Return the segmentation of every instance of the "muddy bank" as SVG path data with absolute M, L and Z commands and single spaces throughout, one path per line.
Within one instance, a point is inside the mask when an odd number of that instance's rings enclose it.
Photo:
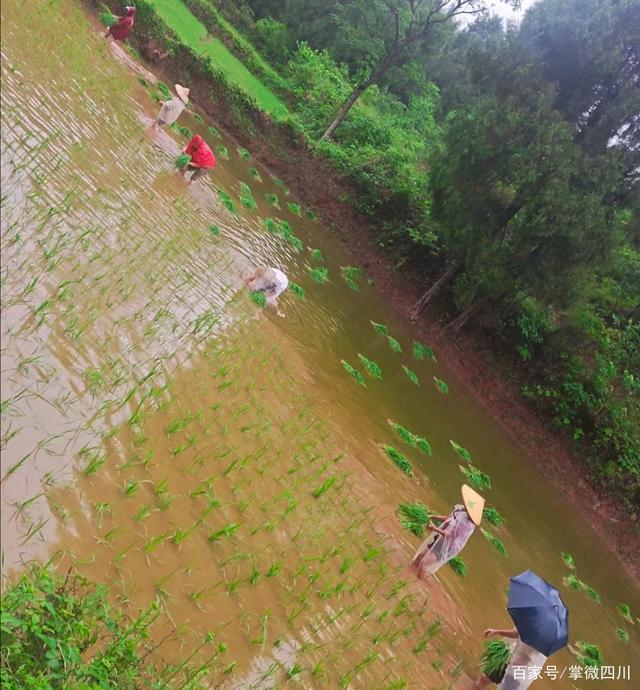
M 354 262 L 364 266 L 375 281 L 381 295 L 408 323 L 411 310 L 424 286 L 405 269 L 401 274 L 395 267 L 392 258 L 375 245 L 368 220 L 340 199 L 355 192 L 327 161 L 317 156 L 308 147 L 302 134 L 291 124 L 274 122 L 247 96 L 226 81 L 220 72 L 177 40 L 155 15 L 151 7 L 142 0 L 132 44 L 166 82 L 179 81 L 190 84 L 193 103 L 218 122 L 275 175 L 285 181 L 296 196 L 316 211 L 349 248 Z M 434 347 L 441 362 L 454 372 L 475 398 L 479 400 L 530 459 L 588 519 L 594 528 L 606 537 L 631 575 L 639 578 L 640 530 L 617 505 L 590 482 L 585 467 L 576 456 L 569 442 L 547 424 L 522 397 L 507 363 L 497 355 L 481 332 L 470 328 L 453 336 L 442 332 L 441 314 L 433 307 L 411 328 L 416 335 Z M 157 59 L 161 51 L 169 51 L 167 58 Z M 85 0 L 94 9 L 97 3 Z M 116 10 L 117 3 L 108 3 Z

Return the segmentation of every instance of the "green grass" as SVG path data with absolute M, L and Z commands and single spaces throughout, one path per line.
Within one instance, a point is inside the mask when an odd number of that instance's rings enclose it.
M 257 102 L 258 106 L 276 119 L 281 121 L 289 118 L 289 111 L 279 98 L 247 69 L 224 45 L 219 39 L 209 36 L 207 31 L 203 24 L 194 17 L 185 5 L 178 0 L 151 0 L 159 15 L 175 33 L 179 39 L 188 45 L 199 54 L 210 58 L 215 66 L 224 72 L 229 80 L 241 88 Z

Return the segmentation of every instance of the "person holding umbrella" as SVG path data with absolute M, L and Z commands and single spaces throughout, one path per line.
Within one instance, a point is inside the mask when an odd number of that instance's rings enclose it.
M 417 572 L 419 577 L 436 573 L 446 563 L 459 554 L 474 531 L 481 521 L 485 502 L 484 498 L 467 485 L 463 485 L 461 489 L 463 505 L 455 505 L 452 512 L 447 516 L 431 516 L 428 527 L 433 533 L 419 547 L 412 560 L 412 565 Z M 434 520 L 441 522 L 440 527 L 434 524 Z
M 500 636 L 517 640 L 498 686 L 498 690 L 526 690 L 536 678 L 550 655 L 566 646 L 568 641 L 568 611 L 557 589 L 531 571 L 528 570 L 510 579 L 507 609 L 516 627 L 509 629 L 487 629 L 484 633 L 485 637 Z M 476 687 L 480 688 L 498 680 L 483 675 L 476 683 Z

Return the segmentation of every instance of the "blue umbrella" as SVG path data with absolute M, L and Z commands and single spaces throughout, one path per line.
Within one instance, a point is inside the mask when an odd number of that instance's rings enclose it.
M 514 622 L 522 641 L 547 656 L 566 646 L 568 639 L 568 611 L 557 589 L 531 571 L 528 570 L 510 579 L 510 584 L 507 608 Z

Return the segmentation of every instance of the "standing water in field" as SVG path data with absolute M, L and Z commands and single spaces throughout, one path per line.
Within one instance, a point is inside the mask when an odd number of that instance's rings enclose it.
M 627 665 L 640 674 L 640 594 L 584 517 L 567 505 L 423 343 L 416 343 L 336 240 L 245 150 L 201 117 L 184 111 L 178 128 L 152 131 L 161 94 L 149 74 L 142 84 L 121 46 L 109 43 L 72 0 L 39 3 L 8 0 L 2 4 L 2 482 L 2 544 L 5 575 L 12 577 L 32 558 L 50 559 L 63 572 L 71 565 L 93 580 L 108 583 L 119 605 L 133 614 L 157 598 L 163 610 L 153 634 L 159 639 L 175 628 L 158 652 L 164 660 L 185 658 L 212 633 L 225 650 L 211 663 L 212 686 L 268 688 L 298 681 L 306 688 L 462 688 L 477 671 L 487 625 L 511 626 L 504 606 L 508 577 L 530 568 L 558 587 L 571 612 L 570 642 L 598 644 L 608 665 Z M 426 582 L 418 581 L 408 565 L 423 536 L 419 520 L 405 530 L 408 503 L 442 516 L 457 502 L 461 483 L 470 484 L 487 499 L 485 518 L 462 552 L 464 566 L 444 567 Z M 257 266 L 280 266 L 290 280 L 278 303 L 284 320 L 252 298 L 241 277 Z M 219 158 L 215 171 L 188 189 L 173 164 L 193 133 L 202 136 Z M 581 682 L 565 678 L 538 680 L 536 687 L 569 690 Z M 579 664 L 568 648 L 550 658 L 558 668 Z M 599 688 L 638 687 L 631 681 L 599 681 Z M 617 605 L 629 605 L 628 621 Z

